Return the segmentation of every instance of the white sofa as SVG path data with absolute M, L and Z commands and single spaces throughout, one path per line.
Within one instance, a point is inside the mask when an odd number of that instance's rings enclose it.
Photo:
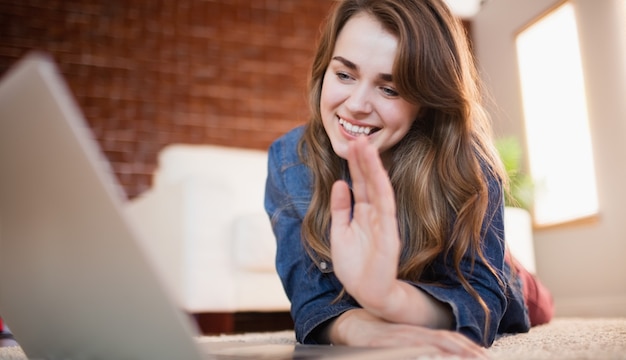
M 274 267 L 276 246 L 269 220 L 263 208 L 264 189 L 267 170 L 267 155 L 265 151 L 206 145 L 170 145 L 161 151 L 153 181 L 153 188 L 128 203 L 127 209 L 145 239 L 145 247 L 167 285 L 185 310 L 191 313 L 252 311 L 259 312 L 289 311 L 289 303 Z M 505 208 L 505 237 L 514 256 L 534 274 L 535 270 L 532 228 L 528 212 L 513 208 Z
M 530 212 L 521 208 L 511 207 L 505 207 L 504 217 L 505 229 L 505 238 L 509 249 L 515 258 L 532 274 L 536 274 L 535 252 L 533 238 L 533 229 L 532 218 Z
M 175 145 L 168 146 L 160 152 L 151 190 L 128 202 L 127 211 L 145 240 L 145 248 L 165 282 L 183 309 L 191 313 L 257 311 L 262 312 L 289 311 L 289 303 L 274 267 L 276 247 L 269 220 L 263 208 L 264 189 L 267 170 L 267 155 L 265 151 L 206 145 Z

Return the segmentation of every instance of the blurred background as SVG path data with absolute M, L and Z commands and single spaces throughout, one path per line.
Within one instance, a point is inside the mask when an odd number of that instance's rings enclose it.
M 331 0 L 125 0 L 0 0 L 0 75 L 29 50 L 40 49 L 50 53 L 59 66 L 129 200 L 150 189 L 159 151 L 171 143 L 212 144 L 265 150 L 276 137 L 307 120 L 306 82 L 321 23 L 335 1 Z M 542 223 L 538 221 L 536 209 L 529 209 L 533 217 L 532 238 L 537 273 L 554 294 L 557 316 L 626 316 L 626 229 L 624 205 L 626 198 L 624 157 L 626 146 L 626 0 L 477 0 L 469 13 L 461 15 L 472 42 L 482 78 L 490 95 L 490 111 L 497 137 L 513 136 L 522 147 L 522 171 L 528 172 L 532 166 L 528 154 L 534 150 L 539 161 L 555 155 L 544 167 L 557 170 L 562 163 L 580 171 L 582 156 L 592 164 L 582 172 L 593 181 L 591 212 Z M 546 101 L 536 113 L 550 116 L 530 117 L 523 97 L 517 45 L 518 36 L 559 12 L 564 4 L 572 8 L 569 12 L 577 26 L 576 34 L 569 33 L 580 47 L 576 60 L 580 63 L 582 90 L 581 97 L 555 102 L 562 90 L 553 90 L 540 97 Z M 582 202 L 582 187 L 568 185 L 581 176 L 565 174 L 554 187 L 569 189 L 558 209 L 549 211 L 550 216 Z M 563 146 L 572 138 L 571 107 L 585 104 L 575 115 L 583 115 L 584 142 L 570 141 L 568 145 L 585 150 L 583 156 Z M 535 55 L 541 65 L 553 57 L 547 49 L 559 51 L 557 39 Z M 537 77 L 541 88 L 547 83 L 550 71 Z M 532 138 L 533 134 L 546 135 L 541 148 Z M 571 77 L 556 82 L 569 89 Z M 557 69 L 572 59 L 567 57 L 556 62 Z M 535 124 L 535 133 L 528 132 L 528 124 Z M 466 0 L 448 1 L 466 5 Z
M 266 149 L 274 138 L 306 120 L 308 110 L 305 90 L 310 63 L 321 23 L 334 1 L 235 0 L 221 1 L 193 0 L 178 1 L 158 0 L 0 0 L 0 75 L 30 49 L 39 49 L 52 54 L 128 197 L 133 198 L 149 188 L 159 150 L 171 143 L 211 144 Z

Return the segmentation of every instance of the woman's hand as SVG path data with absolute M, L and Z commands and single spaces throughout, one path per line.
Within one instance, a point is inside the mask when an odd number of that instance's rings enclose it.
M 330 235 L 331 249 L 334 271 L 348 293 L 356 299 L 361 305 L 377 315 L 387 310 L 389 301 L 394 299 L 391 295 L 398 285 L 397 270 L 399 260 L 400 248 L 394 193 L 386 171 L 383 166 L 377 151 L 365 138 L 358 138 L 350 143 L 347 159 L 352 180 L 352 192 L 355 202 L 352 216 L 351 194 L 347 184 L 341 180 L 335 183 L 332 190 L 330 203 L 332 220 Z
M 360 305 L 374 315 L 391 322 L 448 329 L 452 326 L 453 316 L 450 307 L 410 284 L 397 279 L 397 272 L 400 250 L 400 242 L 397 221 L 395 196 L 387 172 L 384 168 L 377 151 L 365 138 L 358 138 L 350 143 L 347 158 L 352 180 L 354 201 L 354 209 L 352 210 L 350 190 L 345 182 L 339 181 L 334 184 L 331 195 L 331 212 L 332 220 L 330 233 L 331 253 L 335 274 L 349 294 L 357 300 Z
M 376 317 L 364 309 L 353 309 L 342 314 L 328 326 L 327 333 L 332 343 L 338 345 L 386 347 L 409 347 L 430 348 L 429 353 L 436 354 L 476 358 L 488 358 L 485 349 L 476 344 L 462 334 L 447 330 L 434 330 L 420 326 L 391 323 Z

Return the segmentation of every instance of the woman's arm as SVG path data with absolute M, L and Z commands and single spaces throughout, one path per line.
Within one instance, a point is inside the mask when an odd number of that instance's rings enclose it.
M 327 326 L 327 335 L 333 344 L 339 344 L 355 346 L 413 347 L 425 348 L 432 347 L 440 354 L 460 356 L 464 358 L 486 358 L 485 350 L 460 333 L 447 330 L 435 330 L 420 326 L 392 323 L 376 317 L 364 309 L 353 309 L 345 312 Z
M 411 284 L 397 279 L 400 244 L 396 216 L 394 194 L 386 172 L 375 149 L 369 145 L 365 139 L 358 139 L 351 144 L 348 158 L 353 184 L 354 208 L 351 214 L 350 191 L 346 183 L 340 182 L 334 185 L 331 201 L 332 220 L 331 237 L 331 250 L 335 272 L 348 293 L 354 297 L 362 307 L 376 317 L 392 323 L 421 326 L 439 329 L 455 329 L 480 344 L 489 345 L 493 342 L 500 321 L 507 307 L 506 289 L 489 267 L 507 277 L 508 271 L 503 262 L 502 221 L 502 210 L 496 197 L 501 195 L 498 188 L 490 189 L 490 207 L 488 218 L 493 220 L 486 229 L 483 246 L 489 265 L 481 259 L 464 258 L 461 264 L 461 271 L 480 295 L 491 313 L 487 317 L 482 306 L 462 285 L 452 270 L 445 265 L 448 261 L 441 256 L 430 268 L 431 276 L 428 281 L 438 285 Z

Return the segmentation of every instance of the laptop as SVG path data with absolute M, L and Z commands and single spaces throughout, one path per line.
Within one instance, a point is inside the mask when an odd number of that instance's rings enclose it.
M 414 357 L 433 351 L 429 348 L 407 349 L 370 349 L 353 347 L 255 343 L 224 343 L 202 342 L 192 319 L 178 306 L 141 246 L 140 235 L 124 212 L 124 195 L 68 88 L 51 57 L 41 51 L 28 54 L 4 75 L 0 83 L 0 313 L 26 355 L 34 359 L 272 359 L 386 359 Z

